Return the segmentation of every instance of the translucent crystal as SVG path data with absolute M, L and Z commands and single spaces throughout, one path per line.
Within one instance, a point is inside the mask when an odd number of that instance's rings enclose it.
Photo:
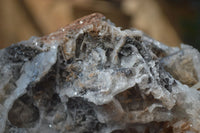
M 57 133 L 61 132 L 74 133 L 83 133 L 88 132 L 97 133 L 134 132 L 139 133 L 148 132 L 195 132 L 200 130 L 200 94 L 197 88 L 200 77 L 199 61 L 200 57 L 199 52 L 195 49 L 186 45 L 182 45 L 181 49 L 169 47 L 145 35 L 141 31 L 135 30 L 122 30 L 116 27 L 101 14 L 93 14 L 80 19 L 56 32 L 44 37 L 38 38 L 34 37 L 27 41 L 20 42 L 0 51 L 0 133 L 16 132 L 33 133 Z

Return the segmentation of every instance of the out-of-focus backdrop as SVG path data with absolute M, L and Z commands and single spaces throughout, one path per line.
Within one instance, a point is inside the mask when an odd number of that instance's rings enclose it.
M 191 44 L 196 48 L 200 48 L 200 0 L 0 0 L 0 48 L 6 47 L 12 44 L 20 41 L 29 39 L 32 36 L 42 36 L 50 33 L 55 31 L 60 28 L 70 23 L 74 20 L 81 17 L 95 12 L 99 12 L 103 14 L 118 26 L 124 28 L 134 28 L 139 29 L 143 31 L 148 35 L 170 46 L 180 46 L 180 43 L 184 43 Z

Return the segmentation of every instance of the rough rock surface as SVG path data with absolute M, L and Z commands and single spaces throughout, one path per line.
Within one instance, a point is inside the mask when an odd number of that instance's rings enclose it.
M 190 46 L 184 45 L 181 49 L 168 47 L 149 37 L 137 30 L 122 30 L 114 25 L 101 14 L 92 14 L 82 18 L 50 35 L 43 37 L 32 37 L 30 40 L 17 43 L 7 48 L 0 50 L 0 133 L 106 133 L 146 133 L 195 132 L 200 131 L 200 94 L 198 90 L 188 87 L 197 84 L 200 79 L 200 72 L 199 67 L 200 57 L 199 52 Z

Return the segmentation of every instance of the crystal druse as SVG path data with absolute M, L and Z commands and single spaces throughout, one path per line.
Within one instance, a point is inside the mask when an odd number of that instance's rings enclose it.
M 194 132 L 200 132 L 200 93 L 198 90 L 198 83 L 200 80 L 200 56 L 199 51 L 187 45 L 181 45 L 181 48 L 175 48 L 169 47 L 147 36 L 140 31 L 134 29 L 122 30 L 109 21 L 101 14 L 95 13 L 77 20 L 73 23 L 49 35 L 42 37 L 33 37 L 27 41 L 24 41 L 14 44 L 7 48 L 0 50 L 0 133 L 134 133 L 145 133 Z

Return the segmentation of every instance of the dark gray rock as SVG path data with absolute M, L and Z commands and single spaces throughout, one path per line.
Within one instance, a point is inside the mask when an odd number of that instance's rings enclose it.
M 184 45 L 182 49 L 169 47 L 144 35 L 141 31 L 135 30 L 122 30 L 110 22 L 106 20 L 104 16 L 100 14 L 94 14 L 82 18 L 50 35 L 39 38 L 34 37 L 27 41 L 20 42 L 0 51 L 0 132 L 11 133 L 63 133 L 67 132 L 72 133 L 123 133 L 136 132 L 140 133 L 147 132 L 176 132 L 189 131 L 194 132 L 200 130 L 200 94 L 198 90 L 188 87 L 197 84 L 200 78 L 199 61 L 200 57 L 198 51 L 191 47 Z

